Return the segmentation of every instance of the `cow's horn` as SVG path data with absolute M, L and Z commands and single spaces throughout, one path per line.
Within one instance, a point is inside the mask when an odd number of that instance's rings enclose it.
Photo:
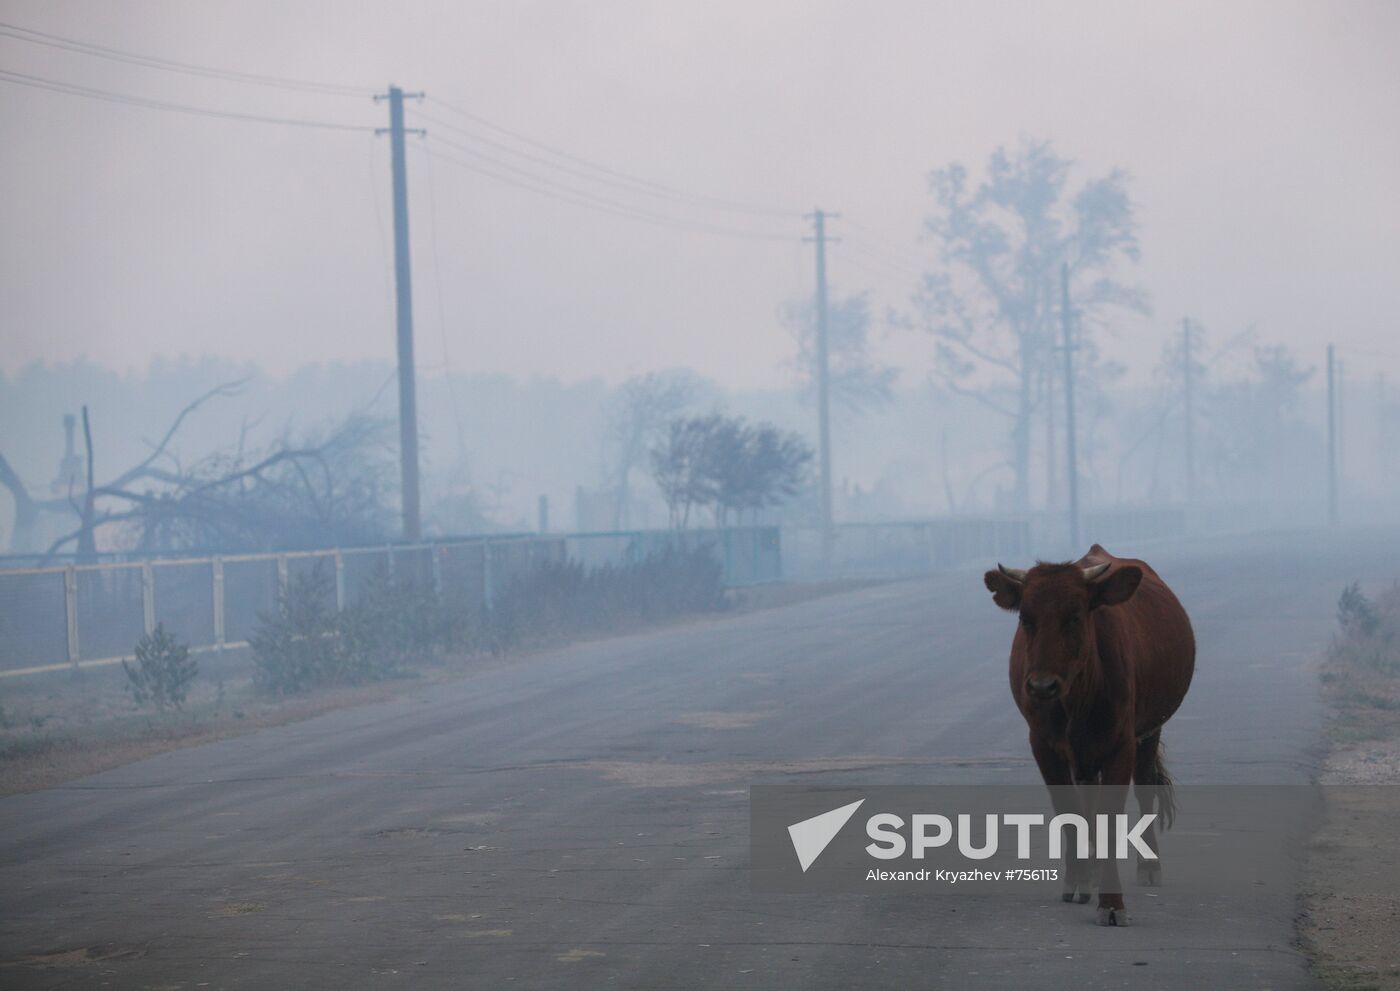
M 1019 584 L 1024 583 L 1027 572 L 1025 569 L 1017 569 L 1007 568 L 998 563 L 998 569 L 1001 574 L 1012 581 Z
M 1092 582 L 1100 577 L 1109 569 L 1111 562 L 1107 562 L 1084 569 L 1083 570 L 1083 575 L 1086 581 Z

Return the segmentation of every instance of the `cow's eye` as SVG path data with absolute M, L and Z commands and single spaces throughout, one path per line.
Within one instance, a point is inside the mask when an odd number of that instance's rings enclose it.
M 1022 627 L 1029 636 L 1035 633 L 1035 623 L 1033 618 L 1025 614 L 1021 614 L 1020 621 Z

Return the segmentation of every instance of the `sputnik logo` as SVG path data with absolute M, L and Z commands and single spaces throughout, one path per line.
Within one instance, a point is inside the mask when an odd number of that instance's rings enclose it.
M 831 842 L 865 800 L 857 801 L 788 826 L 788 831 L 801 867 L 804 873 Z

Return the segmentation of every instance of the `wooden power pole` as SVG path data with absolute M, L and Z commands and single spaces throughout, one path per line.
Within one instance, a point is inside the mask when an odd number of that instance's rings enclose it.
M 374 96 L 376 101 L 385 100 L 389 102 L 391 158 L 396 298 L 396 316 L 401 476 L 402 536 L 406 542 L 421 539 L 421 507 L 419 472 L 418 435 L 416 420 L 416 381 L 414 355 L 410 251 L 408 225 L 407 186 L 403 102 L 405 98 L 422 99 L 423 93 L 406 94 L 398 87 L 390 86 L 387 94 Z
M 824 561 L 830 561 L 833 541 L 832 480 L 829 411 L 828 293 L 826 270 L 826 219 L 840 217 L 816 208 L 811 216 L 813 220 L 816 263 L 816 367 L 819 438 L 820 504 L 823 556 Z

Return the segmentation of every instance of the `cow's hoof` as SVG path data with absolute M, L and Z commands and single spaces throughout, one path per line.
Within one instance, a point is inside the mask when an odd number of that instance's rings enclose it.
M 1115 908 L 1107 906 L 1098 906 L 1096 922 L 1100 926 L 1123 927 L 1128 926 L 1128 916 L 1124 908 Z
M 1162 882 L 1162 873 L 1160 863 L 1154 862 L 1145 862 L 1137 864 L 1137 885 L 1142 886 L 1148 886 L 1153 887 L 1160 886 Z
M 1086 904 L 1091 896 L 1087 887 L 1082 887 L 1078 885 L 1069 885 L 1062 893 L 1062 901 L 1069 903 Z

